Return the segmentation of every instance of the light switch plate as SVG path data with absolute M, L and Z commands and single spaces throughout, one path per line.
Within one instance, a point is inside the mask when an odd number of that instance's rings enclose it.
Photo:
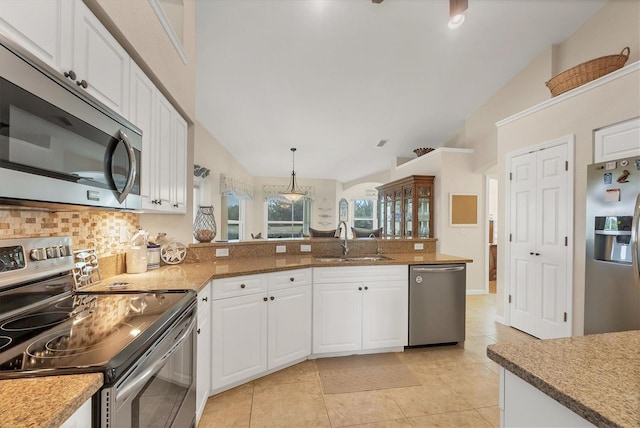
M 216 250 L 216 257 L 225 257 L 229 256 L 229 249 L 227 248 L 219 248 L 217 249 Z
M 414 250 L 424 250 L 424 244 L 422 243 L 414 243 Z
M 311 245 L 301 245 L 300 250 L 302 252 L 311 252 Z
M 277 245 L 276 248 L 276 253 L 286 253 L 286 246 L 284 245 Z

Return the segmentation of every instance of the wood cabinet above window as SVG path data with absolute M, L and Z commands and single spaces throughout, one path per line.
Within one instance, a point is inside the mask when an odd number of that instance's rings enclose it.
M 434 238 L 433 219 L 433 188 L 434 176 L 423 176 L 413 175 L 386 184 L 378 187 L 378 216 L 380 224 L 383 228 L 383 236 L 399 238 Z

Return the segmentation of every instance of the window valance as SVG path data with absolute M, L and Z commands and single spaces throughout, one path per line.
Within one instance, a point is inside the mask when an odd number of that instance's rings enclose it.
M 245 180 L 238 178 L 229 176 L 223 173 L 220 176 L 220 192 L 222 196 L 234 195 L 242 199 L 253 199 L 253 185 Z
M 287 189 L 288 185 L 262 185 L 264 200 L 266 201 L 270 199 L 279 199 L 283 201 L 287 201 L 282 195 Z M 306 196 L 303 197 L 303 199 L 313 200 L 315 196 L 315 186 L 300 186 L 300 189 L 304 192 L 306 192 Z

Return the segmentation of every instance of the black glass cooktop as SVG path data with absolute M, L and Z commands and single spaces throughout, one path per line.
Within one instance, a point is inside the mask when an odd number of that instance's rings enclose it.
M 151 342 L 175 316 L 185 310 L 196 297 L 193 291 L 173 291 L 146 293 L 121 291 L 105 293 L 81 293 L 69 295 L 37 309 L 15 315 L 0 321 L 0 379 L 30 375 L 51 374 L 52 371 L 70 373 L 104 370 L 116 370 L 119 364 L 144 352 Z

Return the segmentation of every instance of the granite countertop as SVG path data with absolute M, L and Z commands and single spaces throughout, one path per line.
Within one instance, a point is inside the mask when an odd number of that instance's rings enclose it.
M 405 254 L 383 254 L 390 259 L 381 261 L 341 262 L 319 262 L 312 255 L 241 258 L 218 258 L 214 261 L 169 265 L 139 274 L 121 274 L 103 280 L 100 284 L 90 287 L 88 291 L 99 291 L 110 290 L 109 284 L 116 282 L 127 282 L 131 284 L 126 287 L 118 289 L 147 291 L 189 289 L 200 291 L 211 279 L 313 267 L 389 265 L 471 263 L 471 259 L 437 253 L 409 253 Z M 0 381 L 0 408 L 2 412 L 0 427 L 37 426 L 57 426 L 63 422 L 103 385 L 102 373 L 77 375 L 42 377 Z
M 157 269 L 138 274 L 121 274 L 104 280 L 99 284 L 87 289 L 91 291 L 102 291 L 110 289 L 109 284 L 117 282 L 126 282 L 130 284 L 126 287 L 117 289 L 146 291 L 155 290 L 161 290 L 192 289 L 198 291 L 205 287 L 208 282 L 213 279 L 252 274 L 256 274 L 311 267 L 393 265 L 432 264 L 471 263 L 471 259 L 438 253 L 404 253 L 400 254 L 382 254 L 389 259 L 378 261 L 338 262 L 326 261 L 317 261 L 313 255 L 301 255 L 243 258 L 218 258 L 214 261 L 164 266 Z
M 103 386 L 103 377 L 101 373 L 41 377 L 5 380 L 0 381 L 0 406 L 2 410 L 0 418 L 0 427 L 14 428 L 21 427 L 58 427 L 72 415 L 84 402 L 92 397 Z
M 640 427 L 640 330 L 633 331 L 582 336 L 578 337 L 527 342 L 500 343 L 488 346 L 487 351 L 488 357 L 593 424 L 600 427 Z

